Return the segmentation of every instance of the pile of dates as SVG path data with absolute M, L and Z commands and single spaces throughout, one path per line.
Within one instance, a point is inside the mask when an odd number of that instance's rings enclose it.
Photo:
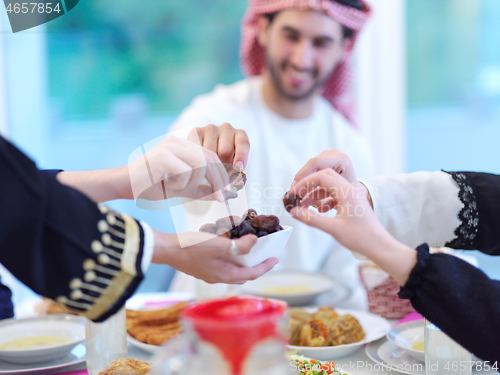
M 273 215 L 257 215 L 257 212 L 253 209 L 249 209 L 244 213 L 242 217 L 236 216 L 230 216 L 217 220 L 215 224 L 213 223 L 205 224 L 198 230 L 201 232 L 207 232 L 226 237 L 232 239 L 239 238 L 247 234 L 253 234 L 259 237 L 261 237 L 284 229 L 280 224 L 278 217 Z

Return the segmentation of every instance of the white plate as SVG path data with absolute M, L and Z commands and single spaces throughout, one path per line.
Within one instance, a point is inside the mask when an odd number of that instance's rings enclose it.
M 55 370 L 58 370 L 75 366 L 80 364 L 84 364 L 86 359 L 86 349 L 84 343 L 76 345 L 71 352 L 63 358 L 40 364 L 16 364 L 5 362 L 0 360 L 0 374 L 24 374 L 47 373 L 51 373 Z
M 57 315 L 34 317 L 19 319 L 7 319 L 0 322 L 0 345 L 13 340 L 31 337 L 42 336 L 55 336 L 65 338 L 71 340 L 69 343 L 57 344 L 39 347 L 35 349 L 15 350 L 0 350 L 0 360 L 7 362 L 23 364 L 34 363 L 41 363 L 64 357 L 77 345 L 85 340 L 84 318 L 80 316 L 65 314 L 63 315 Z
M 359 349 L 362 345 L 379 339 L 385 336 L 390 328 L 390 324 L 386 319 L 372 313 L 361 311 L 336 308 L 335 309 L 339 315 L 350 314 L 356 318 L 364 329 L 366 336 L 362 341 L 355 343 L 343 345 L 322 347 L 310 347 L 287 345 L 288 350 L 301 354 L 308 357 L 320 360 L 331 360 L 348 355 Z M 319 308 L 305 308 L 304 310 L 311 313 L 315 312 Z
M 245 283 L 241 288 L 244 292 L 259 296 L 284 300 L 291 306 L 312 305 L 316 297 L 324 293 L 329 292 L 334 296 L 338 296 L 340 300 L 344 298 L 350 293 L 349 289 L 342 285 L 333 281 L 329 276 L 317 273 L 309 273 L 297 271 L 285 271 L 281 272 L 273 272 L 266 274 L 255 280 Z M 275 288 L 307 288 L 302 291 L 299 289 L 295 293 L 291 292 L 289 293 L 274 291 Z
M 425 362 L 425 352 L 413 349 L 412 350 L 412 345 L 420 341 L 424 340 L 424 320 L 422 319 L 416 321 L 412 321 L 395 326 L 388 332 L 386 336 L 389 341 L 400 348 L 405 350 L 416 359 Z
M 154 354 L 162 347 L 160 346 L 147 344 L 139 341 L 134 338 L 128 334 L 127 335 L 127 339 L 128 343 L 146 352 Z
M 412 375 L 425 375 L 425 366 L 424 362 L 418 360 L 411 356 L 408 352 L 403 349 L 398 347 L 390 342 L 385 338 L 371 343 L 366 346 L 365 351 L 368 357 L 382 366 L 384 370 L 397 372 Z M 495 370 L 483 371 L 478 371 L 474 365 L 472 372 L 473 375 L 498 374 Z M 484 365 L 480 367 L 483 369 Z
M 194 298 L 192 294 L 187 292 L 158 292 L 154 293 L 140 293 L 134 295 L 126 301 L 126 308 L 134 310 L 144 309 L 148 309 L 150 310 L 166 308 L 174 304 L 179 302 L 192 300 Z
M 259 237 L 257 241 L 248 254 L 235 256 L 233 261 L 243 266 L 252 267 L 261 263 L 267 259 L 273 257 L 277 257 L 282 251 L 289 239 L 292 232 L 293 228 L 288 226 L 283 226 L 283 230 L 269 234 L 265 236 Z
M 412 356 L 406 351 L 389 342 L 386 338 L 368 344 L 365 349 L 367 356 L 374 361 L 382 366 L 385 371 L 394 371 L 405 374 L 414 375 L 425 375 L 425 364 Z
M 135 310 L 144 309 L 148 309 L 150 310 L 166 308 L 179 302 L 193 300 L 193 294 L 186 292 L 158 292 L 156 293 L 145 293 L 137 294 L 130 298 L 126 303 L 126 308 Z M 139 341 L 127 334 L 127 341 L 132 345 L 149 353 L 156 353 L 161 346 L 145 344 Z

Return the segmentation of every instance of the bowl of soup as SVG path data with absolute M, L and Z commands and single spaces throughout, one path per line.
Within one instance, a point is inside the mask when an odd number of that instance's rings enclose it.
M 85 337 L 85 325 L 83 317 L 66 314 L 61 315 L 56 315 L 18 319 L 7 319 L 0 322 L 0 360 L 12 363 L 25 364 L 46 362 L 66 356 L 75 346 L 84 341 Z
M 318 273 L 308 273 L 300 271 L 280 271 L 276 272 L 271 272 L 253 281 L 249 281 L 242 286 L 242 290 L 246 293 L 269 298 L 285 300 L 291 306 L 301 306 L 313 304 L 316 298 L 323 293 L 333 290 L 334 282 L 329 276 Z
M 412 321 L 398 325 L 392 328 L 389 331 L 386 336 L 390 342 L 406 351 L 415 358 L 421 361 L 425 362 L 424 345 L 424 319 Z

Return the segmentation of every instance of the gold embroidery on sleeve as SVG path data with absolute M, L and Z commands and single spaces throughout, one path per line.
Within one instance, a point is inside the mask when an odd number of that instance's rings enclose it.
M 57 297 L 58 302 L 80 311 L 80 314 L 94 320 L 106 313 L 115 302 L 119 299 L 134 280 L 138 273 L 136 268 L 137 258 L 141 250 L 140 227 L 136 221 L 127 215 L 119 214 L 105 206 L 99 206 L 100 211 L 105 215 L 105 220 L 99 220 L 97 228 L 101 234 L 101 238 L 92 241 L 90 245 L 91 250 L 96 254 L 96 259 L 88 258 L 83 262 L 82 267 L 85 272 L 82 278 L 73 278 L 69 284 L 70 290 L 69 297 L 61 296 Z

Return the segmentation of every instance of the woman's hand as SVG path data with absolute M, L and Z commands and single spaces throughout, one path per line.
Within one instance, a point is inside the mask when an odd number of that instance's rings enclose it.
M 240 266 L 234 263 L 234 256 L 227 253 L 232 241 L 223 237 L 218 237 L 208 233 L 192 233 L 166 234 L 155 231 L 155 246 L 152 263 L 167 264 L 176 269 L 210 283 L 242 284 L 249 280 L 254 280 L 272 269 L 278 262 L 278 258 L 270 258 L 260 264 L 253 267 Z M 240 250 L 240 255 L 247 254 L 256 242 L 258 237 L 252 235 L 246 235 L 234 241 Z M 189 236 L 191 241 L 195 237 L 198 244 L 182 248 L 180 248 L 178 236 Z
M 344 246 L 365 255 L 367 244 L 366 240 L 370 237 L 370 242 L 384 233 L 388 234 L 377 219 L 366 199 L 364 191 L 359 187 L 355 187 L 339 174 L 332 169 L 328 168 L 311 174 L 297 182 L 288 194 L 295 194 L 302 199 L 299 207 L 295 208 L 291 211 L 292 216 L 305 223 L 331 234 Z M 333 218 L 328 218 L 306 208 L 315 205 L 319 202 L 327 205 L 319 206 L 319 212 L 325 212 L 331 209 L 337 209 L 337 215 Z
M 315 157 L 310 159 L 297 173 L 295 176 L 291 186 L 294 187 L 297 182 L 316 172 L 329 169 L 334 171 L 344 178 L 355 187 L 360 188 L 368 198 L 371 205 L 371 198 L 366 187 L 357 180 L 353 165 L 349 157 L 337 149 L 333 149 L 331 150 L 325 150 Z M 329 196 L 321 200 L 310 201 L 310 205 L 317 208 L 321 212 L 325 212 L 332 209 L 332 200 Z
M 311 174 L 297 182 L 288 194 L 295 194 L 302 199 L 300 206 L 292 209 L 291 213 L 293 217 L 306 224 L 317 228 L 332 235 L 342 245 L 371 259 L 403 285 L 416 262 L 416 252 L 395 240 L 386 230 L 378 220 L 370 206 L 364 190 L 351 184 L 343 177 L 332 169 L 328 168 Z M 326 217 L 306 208 L 314 203 L 328 201 L 328 209 L 337 209 L 337 215 L 333 218 Z M 321 211 L 327 211 L 324 207 Z
M 175 197 L 186 197 L 196 199 L 223 201 L 222 189 L 230 183 L 227 172 L 218 156 L 213 152 L 185 139 L 173 136 L 167 136 L 164 140 L 128 165 L 130 181 L 134 198 L 141 198 L 149 200 L 157 200 Z M 208 184 L 203 182 L 208 180 Z

